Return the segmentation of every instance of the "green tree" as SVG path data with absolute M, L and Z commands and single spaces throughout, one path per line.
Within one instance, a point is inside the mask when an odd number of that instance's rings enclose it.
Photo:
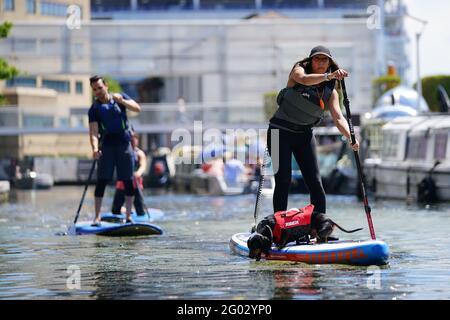
M 273 115 L 278 108 L 278 105 L 276 99 L 278 94 L 279 93 L 274 91 L 272 92 L 268 92 L 264 94 L 264 107 L 265 119 L 268 121 Z
M 397 86 L 401 83 L 401 78 L 397 75 L 385 75 L 374 79 L 372 82 L 373 86 L 373 102 L 376 102 L 377 99 L 387 91 Z
M 437 96 L 437 89 L 439 85 L 442 85 L 448 94 L 450 94 L 450 75 L 437 75 L 425 77 L 421 79 L 422 83 L 422 94 L 427 103 L 431 112 L 439 112 L 440 110 L 439 102 Z M 417 88 L 417 83 L 415 83 L 413 88 Z
M 121 86 L 118 81 L 107 75 L 108 76 L 103 76 L 103 77 L 105 81 L 108 86 L 108 91 L 111 93 L 119 93 L 123 91 L 123 90 Z M 94 94 L 92 97 L 93 101 L 95 99 Z
M 19 74 L 19 70 L 14 67 L 9 65 L 6 60 L 0 57 L 0 80 L 5 80 L 10 79 L 18 75 Z M 0 25 L 0 38 L 6 38 L 8 35 L 12 27 L 13 26 L 11 22 L 5 22 L 1 24 Z M 5 100 L 3 95 L 0 94 L 0 105 L 4 104 Z
M 109 92 L 115 93 L 119 93 L 123 91 L 122 87 L 121 86 L 118 81 L 114 79 L 110 76 L 104 76 L 104 78 L 107 83 Z

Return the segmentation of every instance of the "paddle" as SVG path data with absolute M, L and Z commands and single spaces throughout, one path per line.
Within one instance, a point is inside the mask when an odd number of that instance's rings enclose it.
M 263 186 L 265 178 L 265 173 L 266 159 L 268 154 L 268 150 L 267 145 L 264 152 L 263 162 L 260 166 L 260 172 L 259 183 L 258 187 L 256 200 L 254 214 L 254 224 L 251 230 L 252 233 L 256 231 L 258 213 L 259 211 L 259 204 Z
M 367 196 L 365 190 L 361 165 L 359 154 L 357 150 L 353 150 L 356 162 L 359 179 L 363 197 L 364 206 L 368 222 L 370 232 L 372 240 L 376 239 L 375 233 L 371 216 L 371 209 L 369 205 Z M 349 127 L 351 137 L 351 141 L 352 145 L 356 143 L 355 137 L 354 130 L 351 118 L 351 113 L 349 104 L 349 100 L 346 91 L 345 80 L 340 80 L 344 101 L 344 105 L 346 110 L 347 120 Z
M 91 181 L 92 176 L 97 162 L 97 159 L 95 159 L 92 164 L 86 184 L 83 192 L 75 218 L 72 225 L 69 228 L 69 234 L 74 235 L 75 235 L 75 225 L 78 219 L 82 206 L 84 202 L 85 196 L 89 185 Z

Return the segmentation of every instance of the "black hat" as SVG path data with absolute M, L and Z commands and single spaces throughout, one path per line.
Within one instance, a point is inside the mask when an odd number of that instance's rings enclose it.
M 321 54 L 326 56 L 331 59 L 332 59 L 331 53 L 329 49 L 323 46 L 320 45 L 313 48 L 310 53 L 309 58 L 311 58 L 316 55 Z

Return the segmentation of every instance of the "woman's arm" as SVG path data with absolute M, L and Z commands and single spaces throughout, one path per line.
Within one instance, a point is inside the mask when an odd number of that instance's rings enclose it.
M 138 149 L 137 154 L 138 152 L 139 167 L 137 171 L 135 171 L 134 176 L 139 177 L 141 177 L 144 173 L 146 169 L 147 165 L 147 161 L 145 153 L 140 149 Z
M 334 79 L 341 80 L 349 75 L 346 70 L 340 69 L 328 74 L 306 74 L 302 66 L 296 66 L 292 71 L 289 77 L 288 87 L 295 85 L 294 82 L 302 84 L 308 86 L 316 85 L 326 81 Z
M 351 137 L 349 128 L 348 124 L 341 111 L 339 103 L 339 96 L 335 88 L 329 99 L 329 107 L 331 115 L 335 125 L 339 130 L 348 140 L 351 145 Z M 355 151 L 359 150 L 359 142 L 355 137 L 355 144 L 351 148 Z
M 327 80 L 325 77 L 325 74 L 306 74 L 303 68 L 299 66 L 296 66 L 292 71 L 289 78 L 289 82 L 293 82 L 292 81 L 308 86 L 310 86 L 315 85 Z

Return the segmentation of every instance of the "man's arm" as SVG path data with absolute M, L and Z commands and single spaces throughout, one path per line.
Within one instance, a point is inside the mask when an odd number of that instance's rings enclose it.
M 129 99 L 125 99 L 122 95 L 118 93 L 113 93 L 115 94 L 112 94 L 113 99 L 118 103 L 124 106 L 129 110 L 135 112 L 139 112 L 141 111 L 141 107 L 140 106 L 137 102 L 130 98 Z
M 89 132 L 90 142 L 93 154 L 93 158 L 95 159 L 99 159 L 101 155 L 101 151 L 99 149 L 98 129 L 98 123 L 96 122 L 90 122 L 89 125 Z

